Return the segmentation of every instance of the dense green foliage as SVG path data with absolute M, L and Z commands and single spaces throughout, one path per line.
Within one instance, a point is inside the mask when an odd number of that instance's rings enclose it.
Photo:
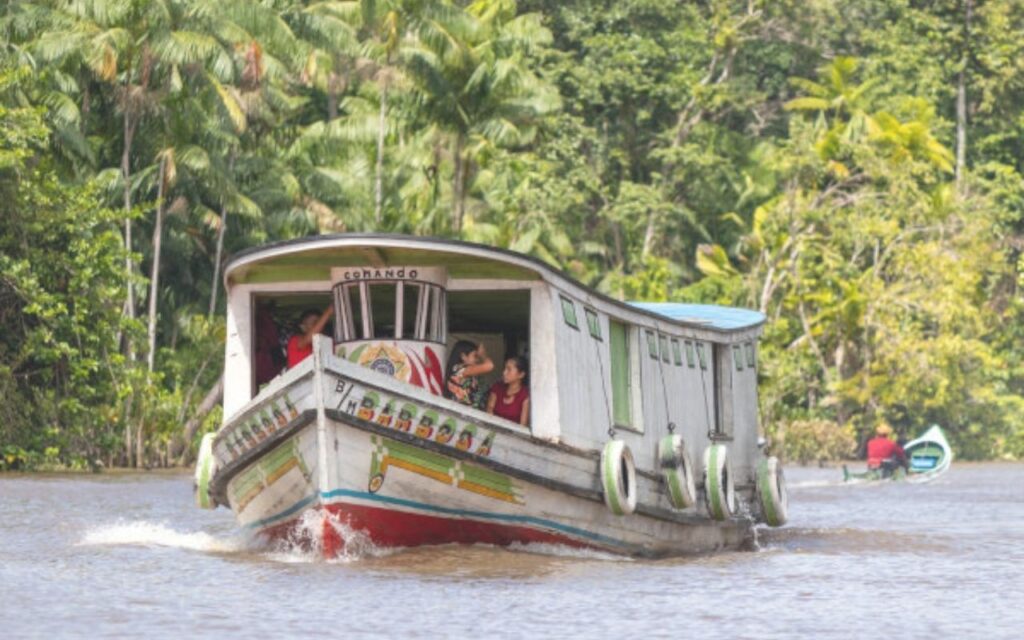
M 529 252 L 616 297 L 714 302 L 758 308 L 769 317 L 761 353 L 762 423 L 776 450 L 802 458 L 837 455 L 884 417 L 905 437 L 936 421 L 949 429 L 959 456 L 1024 456 L 1024 40 L 1024 1 L 990 0 L 803 2 L 625 0 L 521 1 L 382 0 L 305 2 L 301 0 L 39 0 L 6 4 L 0 19 L 0 212 L 0 467 L 39 464 L 140 464 L 168 462 L 168 445 L 220 371 L 220 266 L 235 252 L 261 242 L 319 232 L 377 230 L 456 237 Z

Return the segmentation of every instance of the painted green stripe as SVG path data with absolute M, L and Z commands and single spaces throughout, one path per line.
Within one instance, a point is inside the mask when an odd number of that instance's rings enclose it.
M 402 460 L 408 461 L 438 472 L 447 473 L 454 465 L 454 461 L 445 456 L 431 452 L 425 450 L 415 446 L 389 440 L 386 445 L 390 456 Z
M 508 477 L 489 470 L 483 469 L 476 467 L 463 465 L 462 469 L 465 479 L 470 482 L 505 493 L 511 493 L 513 488 L 512 482 Z

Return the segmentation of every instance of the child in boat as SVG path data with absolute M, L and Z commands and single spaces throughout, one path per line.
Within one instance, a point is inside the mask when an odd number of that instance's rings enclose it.
M 489 413 L 528 427 L 529 417 L 529 392 L 527 384 L 528 368 L 528 360 L 522 356 L 516 356 L 506 359 L 501 381 L 494 383 L 490 390 L 486 408 Z
M 444 396 L 466 405 L 477 407 L 480 403 L 479 383 L 478 376 L 484 375 L 492 371 L 494 367 L 492 360 L 488 357 L 482 344 L 478 345 L 470 341 L 460 340 L 454 346 L 449 356 L 446 371 Z
M 299 331 L 288 340 L 287 347 L 287 365 L 289 369 L 294 368 L 312 353 L 312 343 L 313 337 L 322 331 L 334 312 L 333 305 L 329 305 L 322 314 L 315 310 L 307 310 L 300 316 Z

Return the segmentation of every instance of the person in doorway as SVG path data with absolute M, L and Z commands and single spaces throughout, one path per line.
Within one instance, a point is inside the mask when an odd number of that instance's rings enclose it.
M 494 368 L 493 362 L 488 356 L 482 344 L 478 345 L 470 341 L 460 340 L 454 346 L 449 356 L 446 371 L 444 396 L 469 406 L 478 407 L 480 403 L 479 382 L 478 377 L 491 372 Z
M 286 363 L 285 355 L 281 347 L 278 327 L 273 317 L 274 306 L 273 302 L 266 304 L 260 304 L 256 313 L 255 368 L 257 389 L 281 373 Z
M 505 363 L 501 381 L 493 383 L 489 393 L 486 407 L 487 412 L 525 426 L 529 424 L 529 390 L 527 385 L 528 371 L 528 363 L 525 357 L 521 356 L 507 358 Z
M 313 337 L 322 331 L 334 312 L 333 305 L 329 305 L 322 313 L 315 310 L 304 311 L 300 317 L 298 332 L 290 338 L 287 344 L 287 368 L 294 368 L 312 353 L 312 345 Z
M 896 442 L 891 439 L 892 429 L 888 424 L 883 421 L 878 424 L 875 430 L 875 437 L 867 442 L 867 460 L 869 469 L 881 470 L 883 477 L 889 477 L 898 467 L 907 467 L 907 460 L 903 448 Z

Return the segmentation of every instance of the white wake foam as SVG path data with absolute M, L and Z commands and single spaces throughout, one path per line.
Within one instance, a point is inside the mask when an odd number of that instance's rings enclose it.
M 78 544 L 80 546 L 156 546 L 211 553 L 232 553 L 248 550 L 255 545 L 251 540 L 241 536 L 218 537 L 205 532 L 183 532 L 172 529 L 163 524 L 143 521 L 97 526 L 89 530 Z
M 514 543 L 504 548 L 513 552 L 520 552 L 575 559 L 609 561 L 616 562 L 630 562 L 634 559 L 625 555 L 620 555 L 588 548 L 573 547 L 569 545 L 533 542 L 531 543 Z
M 307 510 L 299 518 L 286 538 L 277 541 L 266 556 L 270 560 L 287 563 L 325 562 L 323 551 L 323 534 L 325 523 L 333 528 L 342 541 L 341 551 L 335 556 L 326 559 L 327 562 L 348 563 L 371 557 L 380 557 L 394 553 L 397 549 L 383 549 L 374 544 L 365 532 L 355 530 L 339 519 L 337 515 L 317 510 Z

